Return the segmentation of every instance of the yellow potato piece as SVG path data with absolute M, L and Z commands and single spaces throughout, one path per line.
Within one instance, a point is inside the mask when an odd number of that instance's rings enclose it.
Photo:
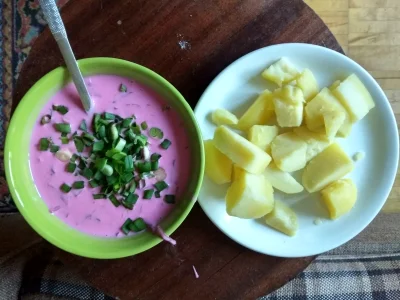
M 266 169 L 263 173 L 265 177 L 271 184 L 274 188 L 288 194 L 293 194 L 302 192 L 304 189 L 302 185 L 296 181 L 290 173 L 283 171 L 276 167 L 275 163 L 271 163 Z
M 243 131 L 247 131 L 251 126 L 256 125 L 263 125 L 267 124 L 269 120 L 274 116 L 274 110 L 272 98 L 272 94 L 269 90 L 264 90 L 258 97 L 255 101 L 248 109 L 238 121 L 237 128 Z
M 340 85 L 341 81 L 339 80 L 337 80 L 334 82 L 333 83 L 329 88 L 332 92 L 334 90 Z
M 234 163 L 245 170 L 251 173 L 258 174 L 262 173 L 271 161 L 271 157 L 265 152 L 255 145 L 246 139 L 235 132 L 229 129 L 225 126 L 219 126 L 215 131 L 213 140 L 215 147 L 228 157 Z
M 351 119 L 353 123 L 358 121 L 362 119 L 375 105 L 371 95 L 367 89 L 358 77 L 354 74 L 352 74 L 342 82 L 341 81 L 340 85 L 333 90 L 333 93 L 339 100 L 346 109 L 350 115 Z
M 311 131 L 306 127 L 304 126 L 293 129 L 295 130 L 292 131 L 304 141 L 307 143 L 306 159 L 307 163 L 309 161 L 321 152 L 330 145 L 332 141 L 323 134 L 317 133 Z
M 350 133 L 352 123 L 349 115 L 346 110 L 341 104 L 339 100 L 335 97 L 329 89 L 323 88 L 318 95 L 305 105 L 305 122 L 307 127 L 312 131 L 319 133 L 323 133 L 333 138 L 336 134 L 345 137 Z M 343 118 L 343 113 L 344 115 L 344 121 Z
M 212 119 L 213 123 L 217 125 L 217 126 L 222 125 L 235 125 L 238 123 L 238 119 L 235 115 L 228 111 L 224 109 L 216 109 L 212 114 Z
M 231 182 L 232 172 L 232 161 L 215 147 L 212 140 L 204 140 L 205 158 L 205 173 L 211 180 L 217 184 L 222 184 Z
M 352 209 L 356 202 L 357 198 L 357 189 L 355 183 L 350 179 L 342 179 L 332 183 L 321 191 L 323 201 L 328 209 L 329 213 L 331 219 L 335 219 L 347 213 Z
M 268 213 L 273 209 L 274 203 L 273 189 L 270 183 L 265 179 L 263 175 L 256 175 L 244 171 L 240 171 L 235 174 L 235 179 L 228 189 L 226 196 L 226 210 L 229 215 L 245 219 L 253 219 L 262 217 Z
M 292 132 L 288 132 L 277 136 L 271 144 L 272 156 L 274 161 L 278 168 L 283 171 L 290 172 L 296 171 L 302 169 L 306 165 L 306 161 L 307 145 L 302 139 Z
M 275 83 L 279 86 L 280 86 L 293 80 L 297 77 L 299 73 L 298 71 L 287 58 L 281 58 L 281 59 L 273 64 L 265 70 L 261 74 L 264 79 L 271 81 Z
M 331 183 L 342 178 L 353 170 L 354 166 L 352 161 L 337 143 L 332 144 L 320 153 L 309 162 L 303 172 L 302 181 L 304 188 L 310 193 L 319 191 Z
M 274 208 L 271 213 L 267 214 L 265 217 L 265 221 L 267 225 L 289 236 L 294 236 L 298 229 L 298 225 L 297 216 L 291 208 L 285 204 L 279 201 L 275 201 Z
M 318 84 L 312 72 L 308 69 L 304 69 L 302 73 L 300 75 L 296 80 L 296 84 L 303 92 L 305 101 L 307 102 L 313 98 L 318 94 L 319 88 Z
M 270 144 L 274 138 L 278 135 L 279 130 L 277 126 L 257 125 L 253 125 L 248 132 L 248 140 L 263 150 L 266 151 L 270 148 Z
M 304 96 L 302 91 L 300 88 L 289 85 L 287 85 L 282 88 L 274 91 L 273 96 L 273 100 L 274 106 L 277 122 L 280 127 L 297 127 L 301 125 L 303 118 L 303 108 Z

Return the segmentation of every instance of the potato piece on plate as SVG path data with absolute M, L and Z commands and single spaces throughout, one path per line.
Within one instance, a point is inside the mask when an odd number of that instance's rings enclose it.
M 358 77 L 354 74 L 352 74 L 342 82 L 341 81 L 340 85 L 333 90 L 333 93 L 339 100 L 346 109 L 350 115 L 351 119 L 353 123 L 358 121 L 362 119 L 375 105 L 371 95 L 365 86 Z
M 305 122 L 307 127 L 312 131 L 319 133 L 323 133 L 332 139 L 337 134 L 343 136 L 347 136 L 350 132 L 352 121 L 351 123 L 350 117 L 346 110 L 341 104 L 339 100 L 335 97 L 329 89 L 323 88 L 317 96 L 312 99 L 305 107 Z M 343 113 L 344 115 L 344 121 L 343 118 Z
M 269 148 L 270 148 L 270 144 L 274 138 L 278 135 L 279 130 L 277 126 L 257 125 L 253 125 L 248 132 L 248 140 L 257 146 L 261 149 L 265 151 Z
M 263 173 L 265 177 L 271 184 L 274 188 L 288 194 L 293 194 L 302 192 L 304 189 L 302 185 L 296 181 L 290 173 L 283 171 L 276 167 L 275 163 L 271 163 L 266 169 Z
M 272 156 L 276 165 L 283 171 L 290 172 L 296 171 L 302 169 L 306 165 L 306 161 L 307 145 L 302 139 L 292 132 L 288 132 L 277 136 L 271 144 Z
M 337 143 L 332 144 L 320 153 L 309 162 L 303 172 L 302 181 L 304 188 L 310 193 L 319 191 L 335 181 L 340 179 L 352 171 L 354 167 L 353 162 Z
M 293 236 L 296 234 L 298 227 L 298 223 L 297 216 L 293 210 L 287 205 L 279 201 L 275 201 L 274 208 L 270 213 L 265 216 L 265 221 L 267 225 L 289 236 Z
M 272 93 L 268 90 L 264 90 L 258 97 L 238 121 L 237 128 L 243 131 L 247 131 L 251 126 L 256 125 L 263 125 L 267 124 L 269 120 L 274 116 L 274 110 L 272 98 Z
M 222 184 L 231 182 L 232 172 L 232 161 L 215 147 L 212 140 L 204 140 L 205 158 L 205 173 L 211 180 L 217 184 Z
M 216 109 L 212 114 L 212 121 L 215 125 L 219 126 L 220 125 L 236 125 L 238 122 L 238 118 L 233 114 L 227 110 L 223 109 Z
M 356 202 L 357 198 L 357 187 L 351 179 L 342 179 L 332 183 L 321 191 L 323 201 L 328 209 L 329 213 L 331 219 L 336 219 L 343 215 L 347 213 L 352 209 Z
M 293 80 L 299 75 L 299 72 L 293 64 L 286 58 L 281 58 L 281 59 L 273 64 L 265 70 L 262 73 L 262 77 L 265 79 L 273 82 L 280 86 Z
M 257 175 L 246 172 L 239 169 L 237 173 L 235 170 L 235 179 L 228 189 L 226 196 L 226 210 L 229 215 L 245 219 L 253 219 L 262 217 L 273 210 L 274 204 L 273 188 L 263 175 Z
M 308 69 L 304 69 L 302 73 L 300 75 L 296 80 L 296 84 L 303 92 L 305 101 L 307 102 L 313 98 L 318 94 L 319 88 L 318 84 L 312 72 Z
M 340 80 L 336 80 L 336 81 L 332 83 L 332 85 L 328 88 L 332 91 L 334 90 L 340 85 L 341 81 Z
M 296 128 L 293 131 L 294 133 L 307 143 L 306 159 L 307 163 L 309 161 L 331 144 L 331 140 L 328 138 L 323 134 L 317 133 L 310 131 L 307 127 L 303 126 Z
M 273 96 L 273 100 L 274 106 L 277 122 L 280 127 L 297 127 L 301 125 L 303 118 L 303 108 L 304 96 L 302 90 L 299 88 L 291 85 L 287 85 L 282 88 L 274 91 Z
M 230 158 L 232 162 L 236 164 L 240 167 L 251 173 L 258 174 L 262 173 L 271 161 L 271 157 L 264 151 L 234 131 L 229 129 L 225 126 L 219 126 L 215 131 L 213 140 L 215 147 L 229 158 Z

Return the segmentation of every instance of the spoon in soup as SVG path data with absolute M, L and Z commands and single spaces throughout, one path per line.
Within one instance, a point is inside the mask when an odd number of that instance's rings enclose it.
M 69 42 L 64 25 L 55 2 L 54 0 L 39 0 L 40 5 L 51 32 L 57 43 L 64 60 L 79 94 L 83 107 L 87 113 L 90 111 L 92 106 L 92 102 L 88 91 L 82 75 L 80 71 L 76 60 Z

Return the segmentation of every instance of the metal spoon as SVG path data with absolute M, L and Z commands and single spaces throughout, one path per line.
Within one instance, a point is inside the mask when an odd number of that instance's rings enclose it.
M 52 34 L 56 41 L 58 45 L 67 67 L 71 75 L 73 81 L 75 85 L 80 96 L 81 101 L 86 112 L 90 111 L 92 104 L 91 99 L 79 68 L 68 39 L 64 24 L 59 13 L 58 9 L 54 0 L 39 0 L 39 2 L 45 18 L 48 24 Z

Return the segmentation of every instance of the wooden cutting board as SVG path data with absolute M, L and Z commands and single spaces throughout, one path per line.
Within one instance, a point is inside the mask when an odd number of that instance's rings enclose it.
M 273 44 L 289 42 L 300 42 L 318 44 L 342 52 L 341 48 L 332 34 L 318 16 L 301 0 L 136 0 L 87 0 L 83 1 L 71 0 L 63 10 L 62 14 L 72 46 L 78 58 L 101 56 L 117 57 L 141 64 L 156 71 L 178 88 L 193 107 L 206 87 L 217 74 L 236 59 L 251 51 Z M 89 283 L 109 294 L 124 299 L 251 299 L 265 295 L 283 285 L 299 273 L 312 261 L 313 257 L 298 259 L 287 259 L 271 257 L 250 251 L 227 238 L 210 222 L 197 204 L 187 219 L 173 235 L 178 243 L 176 247 L 163 243 L 144 253 L 130 258 L 114 260 L 91 260 L 64 253 L 60 254 L 64 262 L 74 265 Z M 19 77 L 15 96 L 14 107 L 27 90 L 43 75 L 63 63 L 60 53 L 49 31 L 45 29 L 34 45 Z M 192 267 L 196 267 L 201 278 L 195 279 Z

